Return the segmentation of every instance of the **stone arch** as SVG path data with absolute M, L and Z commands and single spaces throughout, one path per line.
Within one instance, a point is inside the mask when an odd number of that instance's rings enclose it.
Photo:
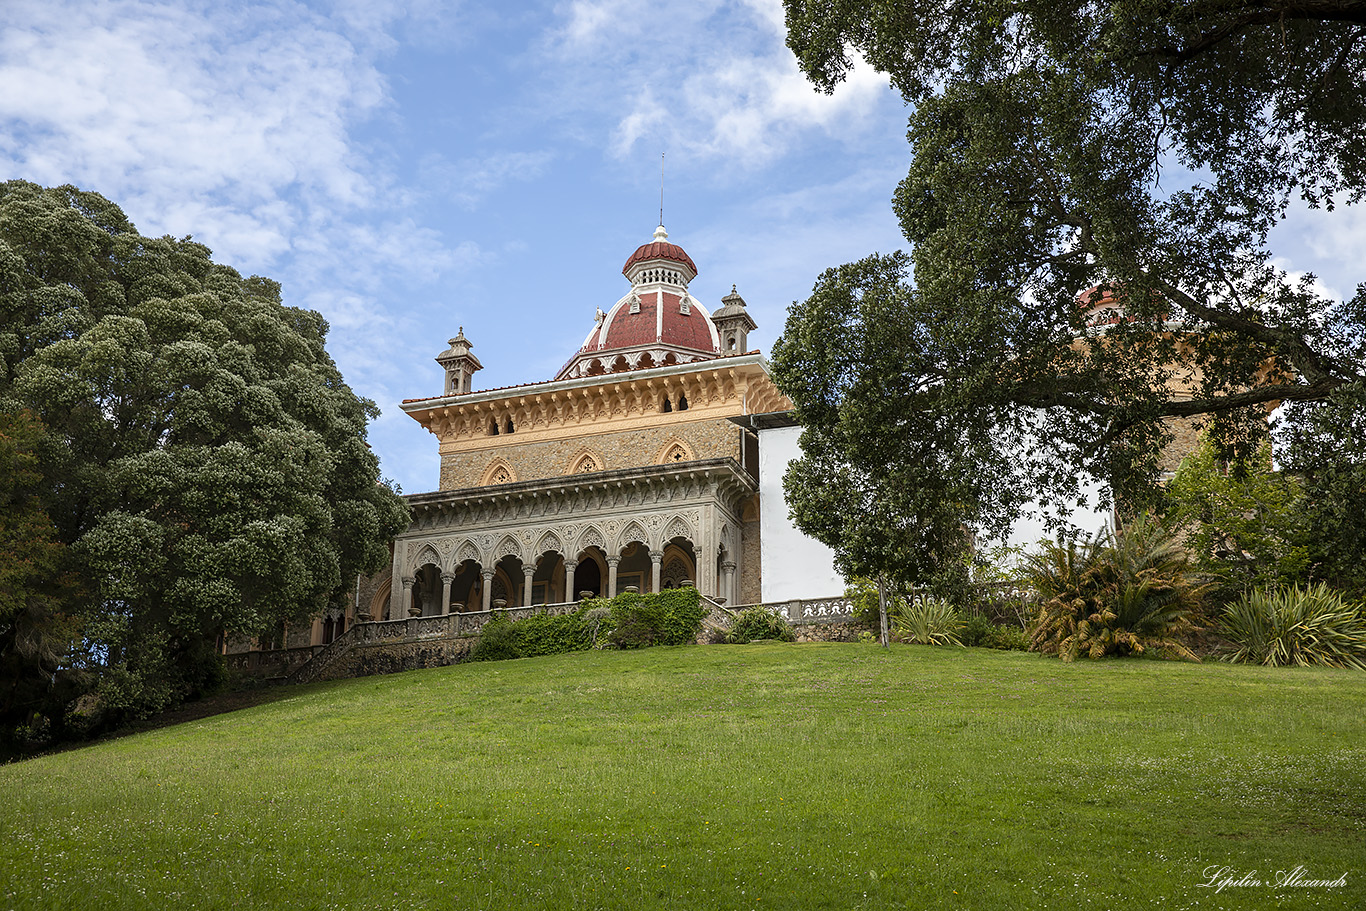
M 606 539 L 600 530 L 595 526 L 589 526 L 580 534 L 576 550 L 576 554 L 581 553 L 591 547 L 596 547 L 600 550 L 606 551 Z
M 567 474 L 575 474 L 595 472 L 606 470 L 605 461 L 598 452 L 586 447 L 581 449 L 569 460 Z
M 697 578 L 695 553 L 676 543 L 669 543 L 664 550 L 661 573 L 661 589 L 679 588 L 683 581 L 692 581 L 695 585 Z
M 436 566 L 439 570 L 444 568 L 443 563 L 436 549 L 429 543 L 424 543 L 419 549 L 409 568 L 409 575 L 413 574 L 424 565 L 431 564 Z
M 518 479 L 510 464 L 503 457 L 498 457 L 491 462 L 486 469 L 481 479 L 480 486 L 490 486 L 503 484 L 516 483 Z
M 666 528 L 663 541 L 667 542 L 679 538 L 692 541 L 694 537 L 693 529 L 689 523 L 681 516 L 675 516 L 669 522 Z
M 456 555 L 454 564 L 452 568 L 458 568 L 462 563 L 471 562 L 478 564 L 482 564 L 481 554 L 475 543 L 469 539 L 465 539 L 460 544 L 456 550 Z
M 669 464 L 677 462 L 693 461 L 696 457 L 690 446 L 683 440 L 674 437 L 657 453 L 655 464 Z
M 546 531 L 539 540 L 536 546 L 534 553 L 537 559 L 546 553 L 553 552 L 563 554 L 564 550 L 560 537 L 553 531 Z
M 639 542 L 648 548 L 652 546 L 651 540 L 644 528 L 638 521 L 632 520 L 623 531 L 617 540 L 616 551 L 620 552 L 633 542 Z
M 521 546 L 511 534 L 504 536 L 493 550 L 491 554 L 492 562 L 496 563 L 504 557 L 509 556 L 515 557 L 519 560 L 523 560 L 523 550 Z
M 385 620 L 389 612 L 389 602 L 392 595 L 393 581 L 391 572 L 387 572 L 377 580 L 375 592 L 371 599 L 368 611 L 373 620 Z

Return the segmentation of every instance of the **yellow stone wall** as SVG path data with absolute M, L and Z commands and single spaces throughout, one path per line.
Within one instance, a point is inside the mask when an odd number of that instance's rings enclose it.
M 636 429 L 597 434 L 578 434 L 571 437 L 539 442 L 517 443 L 515 434 L 489 437 L 489 447 L 447 453 L 442 456 L 439 490 L 453 490 L 479 486 L 488 480 L 491 469 L 500 463 L 506 466 L 513 481 L 525 481 L 570 475 L 585 455 L 592 455 L 596 472 L 658 464 L 674 443 L 682 443 L 689 460 L 728 457 L 740 461 L 743 430 L 726 419 L 684 420 L 684 414 L 660 414 L 651 419 L 641 419 Z

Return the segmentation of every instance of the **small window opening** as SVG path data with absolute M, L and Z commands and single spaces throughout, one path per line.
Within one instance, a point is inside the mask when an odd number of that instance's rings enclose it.
M 512 434 L 514 431 L 514 425 L 512 420 L 509 416 L 506 420 L 504 432 L 507 434 Z
M 665 397 L 662 402 L 661 409 L 661 413 L 669 413 L 673 411 L 672 405 L 668 397 Z
M 629 313 L 636 314 L 640 312 L 641 308 L 641 303 L 639 298 L 633 297 L 630 302 Z
M 489 435 L 499 435 L 499 429 L 498 424 L 496 418 L 491 420 L 489 432 Z
M 685 395 L 680 394 L 678 408 L 678 410 L 683 411 L 688 409 L 689 405 Z
M 736 350 L 737 346 L 737 341 L 734 335 L 730 335 L 732 336 L 728 336 L 728 348 L 732 351 Z

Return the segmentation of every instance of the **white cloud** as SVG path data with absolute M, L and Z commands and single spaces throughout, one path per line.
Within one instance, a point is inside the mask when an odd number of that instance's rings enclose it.
M 462 208 L 469 211 L 476 209 L 485 198 L 508 183 L 530 181 L 543 175 L 554 156 L 549 151 L 519 152 L 514 151 L 478 159 L 450 160 L 438 153 L 428 154 L 419 164 L 419 177 L 423 186 L 446 196 Z
M 275 205 L 283 196 L 326 198 L 332 207 L 369 203 L 376 191 L 349 145 L 347 127 L 384 103 L 384 81 L 348 41 L 303 7 L 289 2 L 251 8 L 190 8 L 141 0 L 96 4 L 20 3 L 10 9 L 8 25 L 0 40 L 0 114 L 0 167 L 41 183 L 73 181 L 122 202 L 145 232 L 199 235 L 222 255 L 268 261 L 286 250 L 291 219 Z
M 880 108 L 890 95 L 886 79 L 858 62 L 847 80 L 831 96 L 819 92 L 803 77 L 786 46 L 781 0 L 757 0 L 648 6 L 616 0 L 578 0 L 561 9 L 563 23 L 548 35 L 548 49 L 560 90 L 552 93 L 547 107 L 574 112 L 606 102 L 616 109 L 596 112 L 615 124 L 606 140 L 616 158 L 630 158 L 642 142 L 654 142 L 674 155 L 696 162 L 726 161 L 747 168 L 762 166 L 780 157 L 798 134 L 813 130 L 853 139 L 863 125 L 885 114 Z

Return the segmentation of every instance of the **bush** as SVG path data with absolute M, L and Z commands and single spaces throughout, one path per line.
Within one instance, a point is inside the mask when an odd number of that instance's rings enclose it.
M 1239 647 L 1227 660 L 1268 666 L 1319 665 L 1366 670 L 1366 614 L 1361 606 L 1347 603 L 1339 593 L 1321 584 L 1305 588 L 1256 589 L 1227 606 L 1220 625 L 1220 632 Z
M 963 626 L 956 610 L 943 598 L 929 597 L 909 602 L 896 598 L 889 611 L 894 632 L 901 641 L 920 644 L 963 646 L 958 634 Z
M 479 638 L 471 654 L 471 660 L 487 661 L 512 659 L 522 657 L 519 645 L 519 638 L 514 623 L 501 615 L 485 623 L 480 632 Z
M 963 645 L 1004 650 L 1029 650 L 1029 639 L 1024 629 L 1017 625 L 996 625 L 987 616 L 980 614 L 973 614 L 964 623 L 959 636 Z
M 1032 644 L 1035 650 L 1071 661 L 1080 656 L 1099 658 L 1108 655 L 1141 655 L 1150 649 L 1196 661 L 1200 660 L 1177 638 L 1195 630 L 1189 614 L 1198 609 L 1207 586 L 1197 584 L 1189 570 L 1186 555 L 1169 528 L 1142 514 L 1114 535 L 1105 535 L 1093 542 L 1049 543 L 1027 558 L 1027 576 L 1042 601 L 1034 626 Z
M 790 642 L 796 641 L 796 635 L 789 623 L 775 611 L 759 607 L 752 607 L 738 612 L 731 626 L 726 640 L 732 643 L 745 643 L 757 640 L 776 640 Z
M 514 622 L 501 615 L 486 623 L 471 654 L 471 660 L 500 660 L 562 653 L 599 647 L 604 638 L 619 648 L 638 648 L 653 645 L 681 644 L 695 641 L 704 614 L 697 590 L 689 588 L 652 595 L 625 593 L 610 601 L 603 599 L 586 599 L 574 613 L 560 615 L 536 614 Z
M 563 653 L 590 648 L 593 643 L 596 623 L 587 617 L 588 609 L 583 607 L 572 613 L 563 615 L 536 614 L 514 622 L 503 616 L 499 616 L 485 624 L 471 655 L 471 660 L 501 660 Z
M 702 607 L 699 593 L 695 588 L 687 587 L 654 594 L 624 593 L 611 600 L 611 619 L 615 627 L 609 635 L 610 641 L 619 648 L 638 648 L 656 645 L 677 645 L 695 642 L 705 613 Z

